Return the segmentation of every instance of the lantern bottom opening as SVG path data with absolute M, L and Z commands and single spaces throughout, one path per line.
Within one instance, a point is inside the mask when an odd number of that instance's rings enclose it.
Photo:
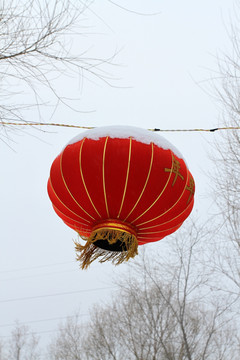
M 94 260 L 98 259 L 102 263 L 110 260 L 113 264 L 117 265 L 134 257 L 138 252 L 138 243 L 136 230 L 130 225 L 117 220 L 110 219 L 98 224 L 93 228 L 89 238 L 85 239 L 87 241 L 85 245 L 81 245 L 78 241 L 75 245 L 77 255 L 77 259 L 80 263 L 81 268 L 84 269 L 88 267 Z

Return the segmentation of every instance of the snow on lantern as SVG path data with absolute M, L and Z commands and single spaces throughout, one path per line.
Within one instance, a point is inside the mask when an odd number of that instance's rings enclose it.
M 88 267 L 91 262 L 98 258 L 101 263 L 111 259 L 114 264 L 119 264 L 137 255 L 138 246 L 160 240 L 178 229 L 189 215 L 193 207 L 195 186 L 193 178 L 182 156 L 176 148 L 158 134 L 139 128 L 124 126 L 113 126 L 97 128 L 84 132 L 70 142 L 53 162 L 48 183 L 48 193 L 55 211 L 65 224 L 75 230 L 86 242 L 83 246 L 80 242 L 75 242 L 77 257 L 83 269 Z

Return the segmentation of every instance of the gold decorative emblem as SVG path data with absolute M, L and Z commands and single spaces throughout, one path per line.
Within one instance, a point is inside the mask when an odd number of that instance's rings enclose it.
M 181 169 L 180 162 L 176 160 L 174 156 L 173 157 L 173 164 L 171 169 L 167 168 L 164 169 L 166 173 L 167 172 L 174 173 L 175 175 L 172 185 L 173 186 L 174 186 L 178 177 L 180 177 L 183 181 L 184 179 L 184 178 L 180 172 L 180 167 Z
M 192 177 L 191 177 L 189 182 L 189 186 L 186 186 L 186 190 L 190 191 L 189 198 L 188 196 L 187 205 L 190 201 L 190 200 L 192 197 L 194 193 L 194 181 Z

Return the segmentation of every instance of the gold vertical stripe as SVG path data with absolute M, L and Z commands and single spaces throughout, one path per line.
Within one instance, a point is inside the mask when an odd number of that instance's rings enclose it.
M 132 137 L 130 137 L 129 147 L 128 162 L 126 178 L 125 183 L 123 195 L 122 200 L 117 218 L 121 217 L 120 216 L 125 198 L 127 186 L 128 182 L 130 166 L 131 157 L 132 141 Z
M 178 199 L 168 210 L 156 217 L 142 223 L 137 226 L 140 226 L 144 224 L 148 223 L 159 218 L 167 213 L 172 209 L 175 207 L 182 197 L 186 189 L 186 184 L 188 183 L 189 173 L 188 168 L 187 171 L 187 177 L 185 186 L 183 190 L 183 191 Z
M 151 209 L 160 198 L 164 192 L 170 180 L 172 174 L 173 166 L 173 159 L 174 159 L 172 151 L 170 149 L 172 156 L 172 160 L 171 171 L 169 172 L 169 176 L 165 185 L 163 189 L 159 195 L 153 203 L 141 214 L 135 219 L 131 222 L 134 223 L 136 221 Z
M 51 178 L 51 176 L 49 180 L 50 182 L 51 188 L 53 192 L 56 197 L 64 207 L 68 210 L 73 214 L 83 220 L 89 223 L 90 223 L 90 221 L 85 219 L 86 218 L 83 218 L 79 215 L 73 211 L 64 203 L 63 202 L 58 196 L 59 195 L 57 195 L 52 183 Z M 54 204 L 53 202 L 53 206 L 57 207 Z M 65 216 L 67 216 L 66 214 Z
M 87 228 L 84 228 L 84 230 L 89 230 L 87 231 L 91 230 L 90 225 L 85 223 L 80 222 L 76 220 L 65 214 L 60 210 L 53 204 L 53 208 L 57 210 L 54 211 L 58 211 L 60 213 L 69 220 L 73 221 L 74 222 L 75 222 L 80 225 L 84 225 L 85 227 L 88 226 Z M 66 221 L 61 218 L 64 222 Z M 73 225 L 71 224 L 70 224 L 71 226 Z
M 85 141 L 86 138 L 85 137 L 82 141 L 80 148 L 79 157 L 79 164 L 81 176 L 82 182 L 83 182 L 84 188 L 89 199 L 94 209 L 100 218 L 101 218 L 101 216 L 95 206 L 88 191 L 84 178 L 82 168 L 82 151 L 83 145 Z
M 71 224 L 68 222 L 64 220 L 63 219 L 64 224 L 65 224 L 71 228 L 73 230 L 77 232 L 79 236 L 83 238 L 84 236 L 85 238 L 85 235 L 81 235 L 80 232 L 80 231 L 88 234 L 87 238 L 91 233 L 91 231 L 90 227 L 89 229 L 82 228 L 80 229 L 75 226 L 72 225 L 74 224 Z
M 142 238 L 143 235 L 147 235 L 156 234 L 167 232 L 176 228 L 178 229 L 182 224 L 184 222 L 180 222 L 179 224 L 170 228 L 162 230 L 157 231 L 153 231 L 141 232 L 139 231 L 138 233 L 141 238 Z
M 109 216 L 109 211 L 108 207 L 106 191 L 105 178 L 105 162 L 106 148 L 108 140 L 109 137 L 107 136 L 105 141 L 103 153 L 103 157 L 102 170 L 103 186 L 104 197 L 106 208 L 108 218 Z
M 139 231 L 147 229 L 152 229 L 159 226 L 165 225 L 170 222 L 176 219 L 182 215 L 182 214 L 188 210 L 188 209 L 192 204 L 193 203 L 189 203 L 188 205 L 183 211 L 173 218 L 172 218 L 169 220 L 163 223 L 160 223 L 156 225 L 140 228 L 142 227 L 139 227 L 145 224 L 155 220 L 164 215 L 162 214 L 157 217 L 147 221 L 141 224 L 138 224 L 138 229 Z
M 154 152 L 154 147 L 152 142 L 151 144 L 151 150 L 152 150 L 151 154 L 151 158 L 148 172 L 146 180 L 144 186 L 140 195 L 135 204 L 127 216 L 124 220 L 125 222 L 126 220 L 131 214 L 134 210 L 139 202 L 144 192 L 146 187 L 149 180 L 150 175 L 152 167 Z
M 92 216 L 79 204 L 70 191 L 67 185 L 63 174 L 62 167 L 62 158 L 63 154 L 62 152 L 60 159 L 60 170 L 62 179 L 67 190 L 69 194 L 74 201 L 84 213 L 86 213 L 91 219 L 95 220 L 96 219 Z

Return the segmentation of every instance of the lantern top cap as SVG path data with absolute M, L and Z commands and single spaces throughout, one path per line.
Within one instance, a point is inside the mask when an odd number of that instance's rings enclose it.
M 183 159 L 183 157 L 179 150 L 163 137 L 156 133 L 145 129 L 131 126 L 122 126 L 113 126 L 99 127 L 85 131 L 75 137 L 71 140 L 69 142 L 66 146 L 76 143 L 81 140 L 85 138 L 95 140 L 99 140 L 99 139 L 107 136 L 111 138 L 127 139 L 131 137 L 135 140 L 145 144 L 153 143 L 159 147 L 165 150 L 172 150 L 179 158 Z

